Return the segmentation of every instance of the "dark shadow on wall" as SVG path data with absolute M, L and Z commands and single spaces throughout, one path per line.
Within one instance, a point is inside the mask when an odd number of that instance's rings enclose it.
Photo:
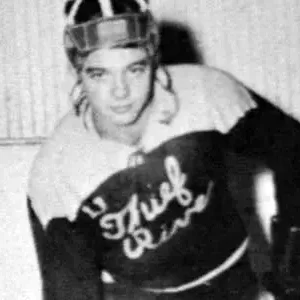
M 197 46 L 195 38 L 191 30 L 186 26 L 180 23 L 163 21 L 159 24 L 160 28 L 160 35 L 161 39 L 160 43 L 161 59 L 162 64 L 169 64 L 192 63 L 203 63 L 203 58 L 201 53 L 201 49 Z

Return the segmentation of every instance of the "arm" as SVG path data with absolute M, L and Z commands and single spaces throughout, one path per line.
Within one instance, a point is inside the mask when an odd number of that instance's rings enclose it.
M 299 213 L 298 202 L 297 200 L 300 195 L 300 187 L 298 183 L 300 180 L 300 124 L 296 121 L 263 99 L 254 94 L 252 95 L 258 104 L 258 108 L 251 111 L 234 126 L 228 134 L 229 147 L 238 159 L 248 162 L 248 169 L 251 174 L 253 180 L 252 193 L 254 197 L 256 210 L 261 219 L 264 228 L 264 232 L 268 234 L 267 238 L 270 242 L 270 218 L 278 212 L 285 218 L 289 219 L 295 215 L 295 212 Z
M 102 294 L 102 289 L 100 277 L 101 269 L 96 259 L 95 250 L 97 248 L 92 237 L 94 233 L 89 226 L 78 222 L 72 223 L 63 218 L 51 220 L 46 229 L 42 226 L 38 217 L 32 208 L 30 199 L 28 199 L 28 206 L 31 225 L 39 262 L 43 286 L 43 300 L 98 300 L 103 299 Z
M 271 220 L 273 216 L 279 214 L 281 222 L 285 226 L 299 226 L 299 204 L 300 189 L 299 185 L 300 175 L 300 124 L 296 121 L 256 95 L 253 95 L 258 104 L 258 109 L 253 110 L 240 120 L 228 134 L 229 140 L 229 148 L 233 151 L 236 158 L 235 162 L 245 161 L 249 164 L 244 165 L 244 169 L 251 174 L 249 180 L 251 188 L 249 191 L 254 202 L 255 211 L 269 245 L 272 253 L 277 247 L 277 242 L 273 240 L 273 235 L 271 232 Z M 274 265 L 274 255 L 272 254 L 272 269 L 276 268 L 276 262 Z M 284 247 L 285 242 L 281 239 L 281 243 Z

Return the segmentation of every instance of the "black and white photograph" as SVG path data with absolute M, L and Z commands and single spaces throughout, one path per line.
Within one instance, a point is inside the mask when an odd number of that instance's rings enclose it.
M 0 207 L 0 300 L 294 300 L 300 298 L 300 0 L 59 0 L 1 0 L 0 9 Z

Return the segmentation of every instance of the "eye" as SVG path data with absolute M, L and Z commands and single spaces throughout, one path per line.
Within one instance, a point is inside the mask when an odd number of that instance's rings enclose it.
M 103 71 L 95 71 L 97 72 L 93 72 L 89 74 L 89 77 L 93 79 L 99 80 L 105 78 L 106 75 L 107 77 L 107 73 Z
M 105 70 L 98 69 L 96 70 L 86 70 L 86 73 L 90 79 L 98 81 L 101 80 L 105 80 L 108 76 L 109 75 L 107 71 Z
M 143 64 L 139 64 L 132 66 L 129 70 L 130 74 L 135 75 L 133 76 L 143 75 L 141 74 L 145 73 L 146 69 L 147 69 L 147 65 Z

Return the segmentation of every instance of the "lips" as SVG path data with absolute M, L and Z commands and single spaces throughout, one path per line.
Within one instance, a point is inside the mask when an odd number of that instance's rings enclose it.
M 125 105 L 111 106 L 111 110 L 115 113 L 118 114 L 122 114 L 126 113 L 130 111 L 132 107 L 132 104 L 127 104 Z

